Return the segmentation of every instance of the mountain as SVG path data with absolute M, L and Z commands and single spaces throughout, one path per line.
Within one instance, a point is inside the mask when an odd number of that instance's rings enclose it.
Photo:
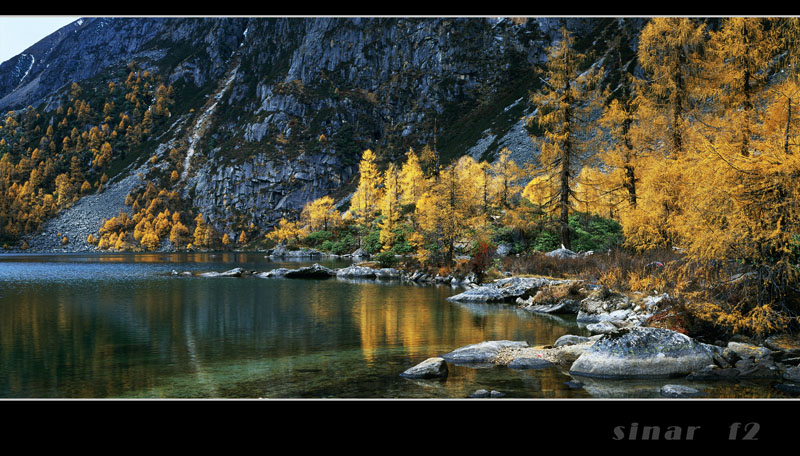
M 573 33 L 581 51 L 591 54 L 593 63 L 634 71 L 636 38 L 647 19 L 585 18 L 257 18 L 235 17 L 227 18 L 87 18 L 69 24 L 0 66 L 0 112 L 34 110 L 53 125 L 60 120 L 56 112 L 68 106 L 72 84 L 77 83 L 90 104 L 94 93 L 97 113 L 102 107 L 101 94 L 111 82 L 121 87 L 132 72 L 155 75 L 175 91 L 168 117 L 143 136 L 140 143 L 117 146 L 110 165 L 101 171 L 108 175 L 107 198 L 98 204 L 76 204 L 58 214 L 62 226 L 44 225 L 44 234 L 31 239 L 32 245 L 51 246 L 55 231 L 64 232 L 73 220 L 104 217 L 79 212 L 83 206 L 126 209 L 123 191 L 108 192 L 124 181 L 126 190 L 152 182 L 178 191 L 185 202 L 222 232 L 231 232 L 250 224 L 266 230 L 284 216 L 296 215 L 306 202 L 330 194 L 343 203 L 352 191 L 361 153 L 368 148 L 376 152 L 382 165 L 402 158 L 408 149 L 434 145 L 443 163 L 465 154 L 490 161 L 502 147 L 510 148 L 517 162 L 535 161 L 537 152 L 523 117 L 534 113 L 528 94 L 540 85 L 535 69 L 547 60 L 546 50 L 558 37 L 562 24 Z M 83 157 L 86 176 L 101 174 L 89 156 Z M 91 227 L 82 222 L 73 237 L 85 239 Z M 617 85 L 617 71 L 607 71 L 606 85 Z M 162 175 L 174 167 L 180 176 L 173 182 Z M 168 160 L 173 149 L 179 152 L 181 160 Z M 94 125 L 90 121 L 77 130 L 87 131 Z M 146 101 L 152 111 L 155 95 Z M 89 246 L 75 242 L 75 250 Z

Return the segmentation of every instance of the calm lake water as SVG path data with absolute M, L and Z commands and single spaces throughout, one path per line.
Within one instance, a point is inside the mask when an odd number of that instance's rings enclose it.
M 431 356 L 436 356 L 468 344 L 491 340 L 524 340 L 533 345 L 550 344 L 564 334 L 586 334 L 573 319 L 539 315 L 518 310 L 514 305 L 466 305 L 447 302 L 446 298 L 463 290 L 446 286 L 416 286 L 392 282 L 242 278 L 174 277 L 170 271 L 223 271 L 236 267 L 259 271 L 313 264 L 309 262 L 271 262 L 261 253 L 204 254 L 4 255 L 0 257 L 0 398 L 465 398 L 478 389 L 502 391 L 509 398 L 658 397 L 658 389 L 667 381 L 629 382 L 599 382 L 581 379 L 585 387 L 574 389 L 564 383 L 574 379 L 560 368 L 524 370 L 451 366 L 447 380 L 408 380 L 398 374 Z M 701 385 L 713 397 L 785 397 L 765 384 Z M 344 267 L 347 263 L 319 262 L 327 267 Z

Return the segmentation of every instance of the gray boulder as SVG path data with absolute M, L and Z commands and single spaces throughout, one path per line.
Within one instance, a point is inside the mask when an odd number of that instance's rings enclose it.
M 484 285 L 469 289 L 459 294 L 447 298 L 447 300 L 454 302 L 514 302 L 519 298 L 525 298 L 533 294 L 541 287 L 566 282 L 563 280 L 556 280 L 544 278 L 529 278 L 511 277 L 509 278 L 499 279 L 489 284 Z
M 500 341 L 486 341 L 461 347 L 451 352 L 441 355 L 445 360 L 454 364 L 469 364 L 486 365 L 491 364 L 501 349 L 508 348 L 519 348 L 528 347 L 528 343 L 524 341 L 514 341 L 502 340 Z
M 562 259 L 569 259 L 576 258 L 580 257 L 580 255 L 570 250 L 565 248 L 562 246 L 561 248 L 548 252 L 544 255 L 550 257 Z
M 316 279 L 323 279 L 332 277 L 336 275 L 336 272 L 328 268 L 315 263 L 314 265 L 306 267 L 302 267 L 294 270 L 290 270 L 284 273 L 284 277 L 289 278 Z
M 634 327 L 603 336 L 583 353 L 572 365 L 569 373 L 590 377 L 613 378 L 635 378 L 686 375 L 713 363 L 712 349 L 680 333 L 662 328 Z
M 578 323 L 597 323 L 602 321 L 621 320 L 627 319 L 633 311 L 630 298 L 620 293 L 616 293 L 611 291 L 606 288 L 600 288 L 595 290 L 587 297 L 581 301 L 577 319 Z
M 444 359 L 440 357 L 432 357 L 408 369 L 400 374 L 403 377 L 416 379 L 423 378 L 443 378 L 448 376 L 448 370 L 447 365 Z
M 584 343 L 589 341 L 591 339 L 588 337 L 573 335 L 565 335 L 558 338 L 553 345 L 554 348 Z
M 236 268 L 223 272 L 208 272 L 199 274 L 202 277 L 241 277 L 244 271 L 242 268 Z
M 286 268 L 279 268 L 268 271 L 256 274 L 256 277 L 263 278 L 269 278 L 284 277 L 286 273 L 287 273 L 293 270 Z
M 351 257 L 354 258 L 369 258 L 370 256 L 371 255 L 364 250 L 365 249 L 359 248 L 358 249 L 351 253 Z
M 495 252 L 495 256 L 499 257 L 503 257 L 507 256 L 511 253 L 512 249 L 511 245 L 505 244 L 500 244 L 497 248 Z
M 620 329 L 610 321 L 601 321 L 601 322 L 589 324 L 586 327 L 587 330 L 594 334 L 608 334 L 615 333 Z
M 520 304 L 520 308 L 526 311 L 537 313 L 558 314 L 577 314 L 580 309 L 580 301 L 573 299 L 564 299 L 552 304 L 533 304 L 531 298 L 527 301 L 518 298 L 517 303 Z
M 748 359 L 746 358 L 759 359 L 769 357 L 772 352 L 767 348 L 751 344 L 738 342 L 729 342 L 726 348 L 734 353 L 741 359 Z

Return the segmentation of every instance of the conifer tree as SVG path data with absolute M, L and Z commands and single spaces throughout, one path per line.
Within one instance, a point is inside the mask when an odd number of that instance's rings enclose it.
M 561 242 L 567 249 L 571 248 L 571 240 L 569 224 L 569 216 L 574 198 L 574 181 L 580 168 L 586 142 L 581 135 L 599 98 L 594 92 L 594 87 L 602 71 L 593 67 L 584 72 L 583 63 L 586 57 L 574 50 L 574 39 L 564 26 L 562 27 L 561 40 L 549 49 L 549 57 L 544 69 L 543 85 L 540 91 L 532 95 L 531 100 L 540 112 L 532 119 L 543 131 L 543 138 L 540 142 L 541 152 L 539 161 L 549 181 L 553 182 L 556 199 L 549 204 L 557 204 L 559 215 L 559 229 Z

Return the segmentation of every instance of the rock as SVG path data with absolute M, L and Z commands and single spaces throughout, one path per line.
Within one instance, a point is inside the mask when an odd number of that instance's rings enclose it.
M 503 243 L 498 246 L 495 252 L 495 256 L 498 257 L 503 257 L 508 256 L 511 252 L 512 248 L 510 245 Z
M 484 389 L 479 389 L 470 395 L 471 398 L 483 398 L 490 397 L 490 392 Z
M 568 381 L 563 383 L 571 389 L 579 389 L 583 388 L 584 385 L 585 384 L 579 381 Z
M 549 257 L 557 258 L 562 259 L 570 259 L 579 257 L 579 255 L 572 251 L 563 247 L 546 253 L 545 255 Z
M 734 342 L 728 342 L 727 348 L 734 353 L 741 359 L 750 358 L 757 359 L 769 357 L 771 353 L 770 349 L 746 343 Z
M 739 372 L 739 378 L 760 379 L 780 379 L 781 375 L 775 363 L 770 360 L 765 358 L 757 359 L 746 358 L 736 362 L 735 367 Z
M 495 390 L 491 390 L 493 391 L 490 391 L 490 397 L 494 398 L 498 398 L 506 396 L 504 395 L 506 394 Z
M 586 328 L 589 331 L 594 334 L 608 334 L 617 332 L 620 329 L 610 321 L 602 321 L 600 322 L 587 325 Z
M 294 270 L 290 270 L 284 273 L 284 277 L 289 278 L 316 279 L 323 279 L 332 277 L 336 275 L 336 272 L 330 269 L 315 263 L 314 265 L 307 267 L 302 267 Z
M 780 334 L 778 335 L 771 336 L 765 340 L 763 345 L 772 351 L 780 353 L 780 358 L 785 358 L 800 355 L 800 341 L 786 334 Z
M 660 394 L 665 397 L 672 398 L 679 398 L 694 397 L 705 396 L 705 393 L 697 389 L 682 385 L 669 384 L 663 386 L 660 391 Z
M 783 378 L 793 382 L 800 383 L 800 366 L 796 366 L 791 368 L 786 369 L 783 375 Z
M 199 274 L 202 277 L 240 277 L 244 271 L 242 268 L 236 268 L 223 272 L 208 272 Z
M 778 383 L 773 385 L 774 388 L 779 390 L 785 392 L 792 394 L 800 394 L 800 385 L 796 384 L 788 383 Z
M 660 328 L 635 327 L 621 330 L 617 333 L 603 336 L 583 353 L 573 364 L 570 370 L 570 374 L 607 378 L 632 378 L 686 375 L 713 363 L 712 352 L 708 347 L 678 332 Z
M 516 299 L 527 297 L 536 292 L 539 288 L 543 286 L 567 282 L 562 280 L 556 280 L 544 278 L 528 278 L 512 277 L 497 280 L 489 284 L 469 289 L 455 296 L 448 297 L 447 300 L 454 302 L 515 302 Z
M 557 339 L 553 345 L 554 349 L 562 346 L 566 346 L 584 343 L 590 341 L 590 338 L 588 337 L 573 335 L 565 335 Z
M 447 365 L 444 359 L 440 357 L 432 357 L 401 373 L 400 375 L 407 378 L 413 378 L 417 379 L 422 378 L 442 378 L 447 377 L 448 373 Z
M 447 361 L 456 364 L 488 364 L 492 363 L 497 354 L 501 349 L 511 347 L 527 347 L 528 343 L 524 341 L 514 341 L 503 340 L 499 341 L 489 341 L 468 345 L 457 349 L 441 356 Z
M 369 258 L 370 254 L 366 252 L 363 248 L 358 248 L 358 249 L 351 253 L 351 257 L 354 258 Z
M 564 299 L 552 304 L 532 304 L 532 297 L 529 301 L 524 301 L 518 298 L 518 304 L 521 301 L 526 304 L 520 306 L 521 309 L 536 313 L 559 314 L 577 314 L 580 308 L 580 303 L 578 300 L 570 299 Z
M 280 258 L 308 258 L 319 257 L 323 256 L 323 253 L 315 249 L 310 249 L 288 250 L 283 245 L 279 245 L 271 252 L 270 256 Z
M 741 373 L 737 368 L 721 368 L 714 364 L 710 364 L 688 375 L 686 379 L 690 381 L 719 380 L 730 380 L 737 381 Z
M 287 268 L 278 268 L 270 271 L 256 274 L 257 277 L 262 278 L 267 278 L 284 277 L 286 273 L 290 272 L 291 270 Z
M 553 366 L 553 363 L 539 357 L 518 357 L 511 361 L 508 365 L 509 368 L 522 370 L 525 369 L 538 369 L 545 368 Z
M 603 287 L 593 291 L 584 299 L 580 303 L 580 308 L 576 322 L 583 323 L 598 323 L 603 321 L 618 320 L 626 320 L 634 311 L 631 307 L 631 302 L 628 297 L 620 293 L 613 292 Z

